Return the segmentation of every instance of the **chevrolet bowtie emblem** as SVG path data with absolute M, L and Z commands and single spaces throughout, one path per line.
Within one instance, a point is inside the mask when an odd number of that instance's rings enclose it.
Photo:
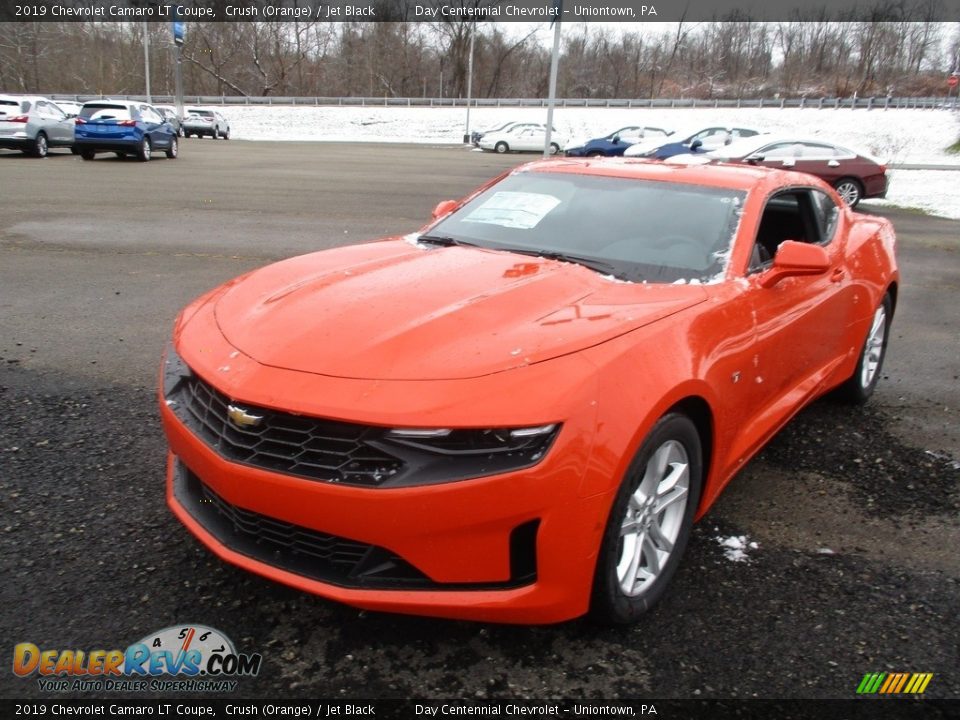
M 242 408 L 234 405 L 228 405 L 227 411 L 227 415 L 230 421 L 239 428 L 248 428 L 257 427 L 261 422 L 264 416 L 255 415 L 248 412 Z

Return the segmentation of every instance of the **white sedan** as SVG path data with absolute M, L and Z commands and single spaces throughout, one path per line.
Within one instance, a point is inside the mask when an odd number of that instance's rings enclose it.
M 501 153 L 513 151 L 543 152 L 546 141 L 546 125 L 539 123 L 519 123 L 503 131 L 486 133 L 480 139 L 478 144 L 481 149 Z M 564 148 L 565 138 L 554 129 L 551 134 L 550 149 L 550 154 L 556 155 Z

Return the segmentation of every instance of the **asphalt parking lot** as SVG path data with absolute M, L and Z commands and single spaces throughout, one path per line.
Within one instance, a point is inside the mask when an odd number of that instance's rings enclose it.
M 186 140 L 176 162 L 157 156 L 148 164 L 106 156 L 90 163 L 59 150 L 42 161 L 0 151 L 0 403 L 0 633 L 7 646 L 26 641 L 48 648 L 121 648 L 162 627 L 191 622 L 219 628 L 244 651 L 264 654 L 264 668 L 237 691 L 243 697 L 484 698 L 744 697 L 851 698 L 865 672 L 934 672 L 927 696 L 960 698 L 960 650 L 956 630 L 960 609 L 960 312 L 960 222 L 903 211 L 864 208 L 891 217 L 898 232 L 903 283 L 883 380 L 871 404 L 860 410 L 823 399 L 802 413 L 737 477 L 695 532 L 683 564 L 664 602 L 635 628 L 606 630 L 583 620 L 552 627 L 509 627 L 365 613 L 284 588 L 222 564 L 190 537 L 164 506 L 164 449 L 153 386 L 159 357 L 176 313 L 188 300 L 232 276 L 279 258 L 420 227 L 438 200 L 456 197 L 525 158 L 469 152 L 460 148 Z M 47 697 L 35 683 L 0 671 L 0 697 Z M 727 559 L 717 538 L 743 535 L 758 545 L 743 563 Z

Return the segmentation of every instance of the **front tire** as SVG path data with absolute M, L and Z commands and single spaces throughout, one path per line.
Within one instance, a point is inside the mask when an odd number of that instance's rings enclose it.
M 211 136 L 213 140 L 217 140 L 220 136 L 219 131 L 216 127 L 214 129 Z
M 834 183 L 834 188 L 847 205 L 852 208 L 856 207 L 862 198 L 863 194 L 863 188 L 860 182 L 853 178 L 842 178 Z
M 230 130 L 228 129 L 224 132 L 223 137 L 224 140 L 229 140 L 230 138 Z
M 702 455 L 700 437 L 691 419 L 677 413 L 670 413 L 659 420 L 646 438 L 627 471 L 615 498 L 604 533 L 594 579 L 591 613 L 597 620 L 610 624 L 626 624 L 634 622 L 660 599 L 677 567 L 685 549 L 700 496 L 702 480 Z
M 872 395 L 879 380 L 885 355 L 892 316 L 892 300 L 888 292 L 876 309 L 859 357 L 855 372 L 839 389 L 841 397 L 855 404 L 865 404 Z
M 503 154 L 509 151 L 509 145 L 505 142 L 501 141 L 495 144 L 494 151 L 500 154 Z
M 558 144 L 551 142 L 549 150 L 549 155 L 556 155 L 560 153 L 560 148 Z
M 166 157 L 170 159 L 176 159 L 178 155 L 178 140 L 175 135 L 171 138 L 170 147 L 166 151 Z
M 92 150 L 80 150 L 80 154 L 83 160 L 94 160 L 95 156 L 95 152 Z
M 152 148 L 151 143 L 149 138 L 145 136 L 142 139 L 137 149 L 137 156 L 140 161 L 145 162 L 149 161 L 151 158 Z

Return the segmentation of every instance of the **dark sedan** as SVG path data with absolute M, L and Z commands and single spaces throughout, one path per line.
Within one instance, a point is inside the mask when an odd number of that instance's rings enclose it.
M 803 172 L 819 177 L 833 186 L 841 197 L 850 207 L 855 207 L 863 198 L 882 198 L 886 196 L 888 185 L 885 165 L 867 155 L 822 139 L 799 139 L 791 137 L 765 135 L 746 139 L 709 153 L 709 157 L 722 161 L 763 166 Z

